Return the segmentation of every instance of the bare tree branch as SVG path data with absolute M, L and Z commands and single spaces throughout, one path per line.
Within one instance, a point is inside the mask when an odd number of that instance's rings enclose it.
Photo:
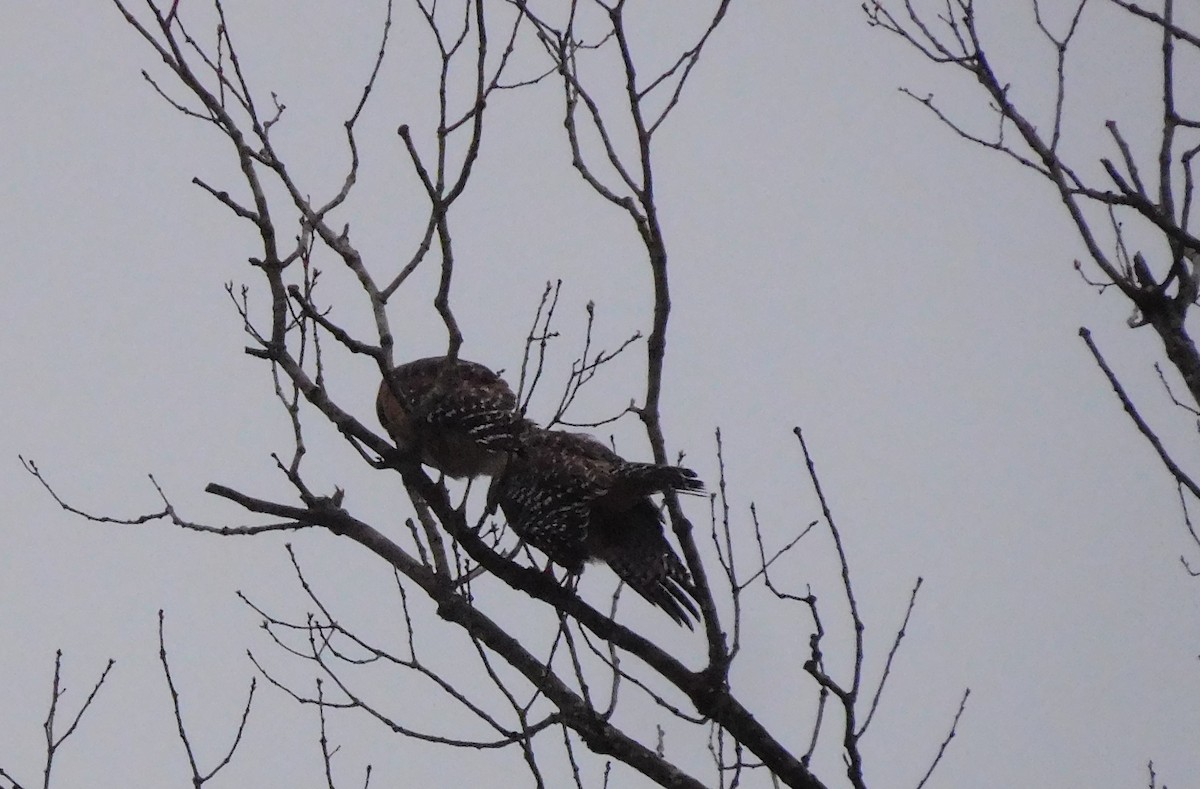
M 892 647 L 889 651 L 882 674 L 865 719 L 857 734 L 861 739 L 869 726 L 878 707 L 881 696 L 891 671 L 893 661 L 906 634 L 908 624 L 915 605 L 917 595 L 923 582 L 922 578 L 918 577 L 911 593 L 907 609 L 901 625 L 897 632 L 895 640 Z
M 60 748 L 69 737 L 74 734 L 84 714 L 94 701 L 115 663 L 114 659 L 109 659 L 95 684 L 64 732 L 56 734 L 55 727 L 56 719 L 59 709 L 57 704 L 67 691 L 61 685 L 62 650 L 57 650 L 55 656 L 55 665 L 52 686 L 52 693 L 48 713 L 43 725 L 46 745 L 46 755 L 43 773 L 43 789 L 49 789 L 54 760 Z
M 1091 332 L 1085 327 L 1081 327 L 1079 333 L 1120 400 L 1123 407 L 1138 429 L 1152 446 L 1165 466 L 1179 484 L 1187 488 L 1194 497 L 1200 498 L 1200 488 L 1172 459 L 1158 437 L 1141 416 L 1111 369 L 1107 364 L 1091 337 Z
M 970 694 L 970 690 L 968 687 L 964 692 L 957 711 L 952 722 L 950 730 L 940 745 L 937 753 L 929 768 L 918 784 L 917 789 L 924 787 L 944 755 L 951 740 L 956 736 L 957 730 L 957 726 L 965 709 L 965 706 Z
M 164 613 L 161 608 L 158 613 L 159 658 L 171 698 L 179 737 L 185 749 L 192 775 L 191 779 L 194 789 L 198 789 L 228 765 L 241 742 L 252 704 L 256 687 L 256 680 L 252 677 L 246 701 L 236 733 L 228 751 L 207 773 L 201 774 L 196 759 L 194 750 L 183 721 L 179 695 L 170 672 L 170 667 L 165 646 L 164 627 Z

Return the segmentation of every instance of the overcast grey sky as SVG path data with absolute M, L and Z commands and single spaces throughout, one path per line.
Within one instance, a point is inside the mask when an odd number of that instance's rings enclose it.
M 916 576 L 926 581 L 878 719 L 864 747 L 872 787 L 914 786 L 938 747 L 966 686 L 973 695 L 933 786 L 1145 786 L 1148 759 L 1170 787 L 1188 787 L 1200 770 L 1200 595 L 1177 561 L 1188 546 L 1173 484 L 1124 415 L 1076 333 L 1086 324 L 1182 462 L 1199 463 L 1193 423 L 1168 403 L 1151 366 L 1162 353 L 1151 331 L 1126 329 L 1127 303 L 1085 288 L 1070 263 L 1084 253 L 1049 187 L 1009 162 L 957 140 L 896 87 L 937 92 L 948 106 L 978 107 L 978 96 L 867 25 L 853 2 L 734 3 L 657 145 L 658 193 L 672 258 L 674 307 L 663 409 L 669 447 L 715 484 L 714 428 L 721 427 L 737 524 L 748 538 L 750 501 L 777 540 L 819 516 L 791 427 L 803 426 L 844 537 L 868 636 L 868 676 L 876 677 Z M 240 187 L 229 144 L 212 129 L 173 113 L 138 76 L 143 67 L 173 87 L 154 55 L 106 2 L 62 5 L 13 1 L 0 9 L 0 93 L 5 100 L 0 151 L 0 292 L 4 299 L 0 488 L 0 766 L 31 783 L 39 773 L 54 650 L 64 650 L 65 709 L 73 712 L 110 656 L 117 664 L 97 703 L 56 761 L 56 787 L 180 786 L 188 774 L 157 659 L 156 612 L 165 608 L 168 648 L 201 759 L 209 764 L 228 747 L 251 675 L 248 648 L 295 683 L 311 682 L 308 668 L 277 653 L 234 591 L 295 617 L 307 610 L 282 544 L 289 541 L 340 615 L 382 640 L 401 635 L 392 574 L 355 545 L 316 530 L 246 539 L 195 535 L 164 525 L 103 527 L 62 512 L 16 461 L 31 456 L 66 497 L 91 511 L 130 515 L 158 508 L 151 472 L 186 518 L 224 525 L 250 520 L 202 490 L 211 480 L 264 496 L 288 496 L 269 453 L 290 451 L 290 431 L 263 364 L 241 353 L 246 343 L 223 284 L 247 282 L 258 300 L 264 287 L 244 260 L 256 250 L 248 230 L 190 180 Z M 508 93 L 489 105 L 489 132 L 473 182 L 454 220 L 459 264 L 455 296 L 466 356 L 513 372 L 544 281 L 562 278 L 561 343 L 551 360 L 561 382 L 580 341 L 585 303 L 596 301 L 598 341 L 610 348 L 647 323 L 647 273 L 629 225 L 578 181 L 561 138 L 558 86 Z M 329 194 L 345 166 L 342 126 L 373 59 L 383 7 L 304 0 L 233 12 L 234 34 L 256 87 L 288 104 L 278 141 L 313 194 Z M 359 248 L 381 267 L 407 259 L 423 221 L 423 199 L 394 130 L 402 122 L 428 137 L 431 46 L 412 7 L 398 2 L 395 46 L 362 127 L 364 171 L 348 216 Z M 517 754 L 454 752 L 397 738 L 360 714 L 330 720 L 344 781 L 375 765 L 374 785 L 504 785 L 506 775 L 526 780 Z M 806 617 L 767 605 L 749 610 L 735 688 L 765 723 L 805 744 L 813 706 L 799 670 L 807 642 Z M 1153 61 L 1102 59 L 1119 27 L 1101 13 L 1085 19 L 1071 145 L 1091 160 L 1104 153 L 1103 119 L 1146 116 L 1153 100 Z M 316 716 L 264 685 L 239 755 L 217 786 L 321 786 Z M 338 436 L 314 421 L 309 437 L 311 476 L 386 531 L 409 516 L 398 478 L 366 469 Z M 1021 2 L 987 20 L 1016 92 L 1044 110 L 1047 51 L 1025 34 L 1034 23 Z M 429 268 L 392 305 L 400 359 L 436 353 L 444 347 Z M 808 585 L 837 612 L 834 558 L 827 538 L 810 539 L 785 571 L 795 591 Z M 328 374 L 334 395 L 369 425 L 377 376 L 369 363 L 336 354 Z M 380 676 L 373 690 L 400 717 L 436 730 L 457 720 L 399 678 Z M 609 416 L 639 394 L 639 354 L 591 386 L 579 418 Z M 365 303 L 328 260 L 334 316 L 353 329 L 369 326 Z M 703 639 L 662 628 L 666 617 L 626 602 L 628 613 L 698 665 Z M 658 4 L 640 46 L 668 46 L 689 3 Z M 635 423 L 612 430 L 627 457 L 646 456 Z M 430 626 L 430 654 L 461 649 L 461 639 Z M 605 569 L 584 575 L 584 594 L 609 588 Z M 842 770 L 827 763 L 818 775 L 836 787 Z M 704 752 L 683 759 L 702 776 Z M 532 414 L 552 408 L 550 386 Z M 645 781 L 621 770 L 620 787 Z

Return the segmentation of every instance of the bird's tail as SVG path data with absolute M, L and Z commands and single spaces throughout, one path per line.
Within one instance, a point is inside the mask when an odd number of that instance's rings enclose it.
M 621 474 L 623 481 L 647 494 L 672 490 L 689 495 L 702 495 L 706 492 L 704 484 L 693 470 L 680 466 L 671 466 L 648 463 L 627 463 L 622 469 Z
M 594 530 L 595 536 L 603 540 L 603 544 L 592 545 L 592 555 L 605 561 L 622 580 L 647 601 L 666 612 L 677 623 L 694 630 L 694 624 L 700 617 L 697 591 L 684 564 L 666 539 L 658 510 L 650 500 L 646 500 L 622 515 L 622 523 L 605 524 Z

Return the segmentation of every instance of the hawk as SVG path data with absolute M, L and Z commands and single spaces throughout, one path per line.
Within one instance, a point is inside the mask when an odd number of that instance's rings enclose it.
M 453 478 L 493 475 L 503 467 L 506 453 L 516 448 L 518 436 L 524 429 L 525 421 L 519 412 L 517 398 L 507 383 L 489 368 L 475 362 L 442 356 L 415 360 L 395 367 L 381 383 L 376 402 L 378 419 L 400 451 L 417 456 L 424 463 Z
M 530 427 L 521 436 L 520 449 L 508 458 L 505 470 L 493 479 L 489 497 L 499 505 L 515 534 L 573 575 L 579 575 L 587 561 L 604 561 L 625 583 L 680 624 L 694 630 L 693 621 L 698 619 L 697 592 L 684 564 L 667 541 L 659 508 L 650 499 L 651 494 L 672 490 L 692 494 L 703 494 L 704 486 L 692 470 L 677 466 L 629 462 L 589 435 Z

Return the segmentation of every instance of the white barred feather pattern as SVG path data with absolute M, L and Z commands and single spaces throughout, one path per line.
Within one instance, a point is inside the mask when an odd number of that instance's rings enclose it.
M 544 429 L 529 425 L 521 436 L 521 448 L 510 457 L 506 469 L 494 479 L 490 495 L 497 501 L 517 535 L 574 575 L 581 572 L 586 561 L 602 561 L 642 597 L 662 609 L 677 622 L 690 628 L 699 615 L 695 602 L 697 593 L 685 566 L 667 540 L 660 511 L 649 496 L 671 489 L 684 493 L 703 493 L 704 487 L 693 471 L 682 467 L 628 462 L 589 435 Z
M 516 447 L 525 423 L 517 409 L 517 400 L 509 385 L 498 375 L 483 365 L 465 360 L 440 356 L 420 359 L 395 367 L 381 383 L 376 402 L 378 419 L 401 451 L 416 455 L 422 462 L 456 478 L 493 474 L 502 467 L 506 453 Z

